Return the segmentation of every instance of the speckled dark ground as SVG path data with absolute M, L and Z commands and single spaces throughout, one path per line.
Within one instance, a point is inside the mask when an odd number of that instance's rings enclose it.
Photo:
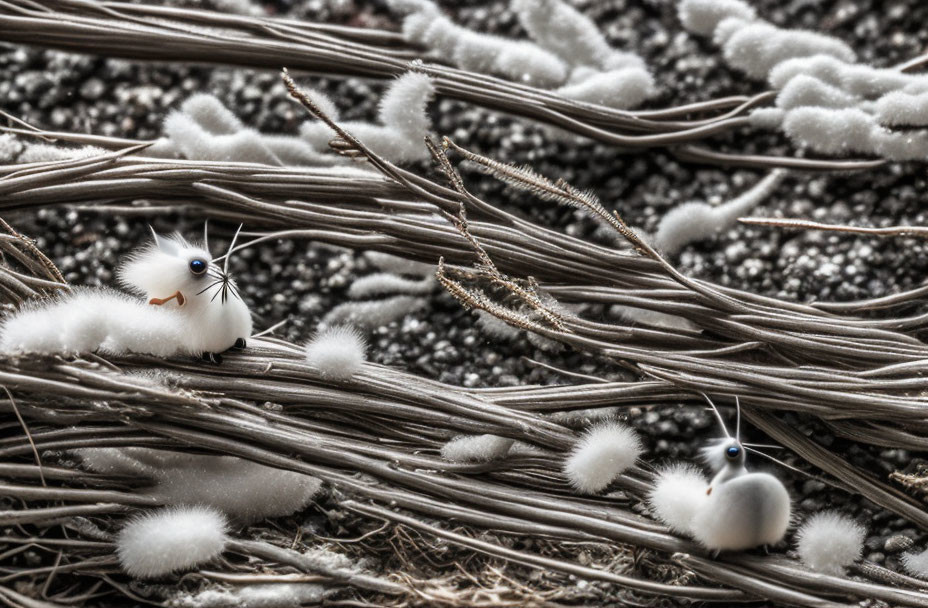
M 228 104 L 247 124 L 267 132 L 290 133 L 303 118 L 302 111 L 288 101 L 275 73 L 213 67 L 134 63 L 0 45 L 0 108 L 35 124 L 56 129 L 143 139 L 158 136 L 162 117 L 192 92 L 211 92 Z M 546 175 L 561 176 L 579 188 L 591 188 L 631 223 L 652 231 L 663 212 L 684 200 L 724 200 L 758 179 L 759 172 L 686 165 L 663 151 L 629 154 L 600 144 L 554 142 L 540 126 L 443 99 L 431 107 L 436 132 L 504 161 L 527 162 Z M 928 249 L 922 241 L 786 232 L 738 226 L 715 240 L 685 249 L 678 264 L 685 274 L 791 300 L 851 300 L 888 294 L 922 284 L 928 265 Z M 373 333 L 371 358 L 451 383 L 486 386 L 570 381 L 524 361 L 526 356 L 577 371 L 608 376 L 617 372 L 578 354 L 548 355 L 525 342 L 498 342 L 480 332 L 471 316 L 445 294 L 435 293 L 425 309 Z M 762 87 L 730 72 L 709 42 L 687 36 L 678 25 L 671 1 L 589 0 L 576 5 L 594 17 L 617 47 L 633 49 L 646 58 L 664 93 L 649 105 L 659 107 L 733 94 L 759 92 Z M 372 270 L 361 255 L 298 242 L 286 241 L 242 252 L 233 266 L 261 327 L 289 318 L 280 335 L 299 341 L 307 339 L 321 316 L 344 299 L 352 279 Z M 910 163 L 850 176 L 792 175 L 758 211 L 762 213 L 868 225 L 927 224 L 924 166 Z M 863 60 L 883 67 L 918 55 L 928 38 L 928 2 L 825 1 L 755 2 L 761 15 L 781 25 L 822 28 L 850 43 Z M 114 265 L 147 235 L 145 221 L 45 209 L 32 217 L 15 217 L 16 226 L 34 236 L 75 284 L 112 284 Z M 872 527 L 866 552 L 871 559 L 895 567 L 897 557 L 883 550 L 887 537 L 900 532 L 924 542 L 926 538 L 905 522 L 854 497 L 778 467 L 777 474 L 789 481 L 800 512 L 834 504 Z M 646 435 L 654 461 L 693 454 L 692 437 L 712 437 L 716 431 L 705 412 L 669 407 L 632 413 L 630 421 Z M 470 176 L 473 189 L 493 201 L 518 208 L 538 221 L 577 234 L 590 234 L 594 226 L 575 212 L 511 193 L 489 179 Z M 280 2 L 267 8 L 270 12 L 339 23 L 391 23 L 381 5 L 348 1 Z M 897 450 L 864 449 L 835 438 L 803 421 L 790 420 L 836 451 L 883 477 L 909 463 L 913 455 Z M 481 31 L 523 35 L 506 2 L 443 2 L 460 23 Z M 383 82 L 319 80 L 312 83 L 332 94 L 346 119 L 372 118 Z M 792 153 L 783 138 L 766 133 L 740 132 L 712 139 L 707 145 L 729 151 Z M 199 234 L 200 225 L 182 217 L 156 220 L 155 228 Z M 787 454 L 785 460 L 807 468 Z

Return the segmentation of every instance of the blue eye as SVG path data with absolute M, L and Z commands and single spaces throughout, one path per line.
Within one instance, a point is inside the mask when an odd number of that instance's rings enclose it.
M 738 446 L 731 446 L 726 449 L 726 456 L 731 459 L 737 458 L 741 451 Z
M 192 273 L 196 275 L 201 275 L 206 271 L 208 266 L 207 262 L 201 259 L 194 259 L 189 262 L 189 267 Z

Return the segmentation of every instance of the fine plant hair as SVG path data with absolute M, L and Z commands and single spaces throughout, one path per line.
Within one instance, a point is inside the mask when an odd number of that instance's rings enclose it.
M 305 354 L 307 362 L 317 369 L 322 377 L 337 380 L 348 380 L 362 368 L 366 359 L 367 344 L 361 333 L 355 327 L 344 325 L 329 325 L 320 329 L 306 345 Z
M 804 564 L 816 571 L 838 576 L 842 575 L 846 568 L 861 558 L 866 537 L 866 529 L 851 518 L 836 511 L 824 511 L 813 514 L 805 520 L 796 533 L 797 553 Z
M 228 541 L 226 521 L 220 513 L 210 508 L 193 506 L 167 508 L 146 513 L 129 520 L 118 535 L 116 543 L 120 564 L 125 571 L 134 578 L 147 579 L 156 578 L 176 572 L 190 569 L 215 558 L 223 551 Z

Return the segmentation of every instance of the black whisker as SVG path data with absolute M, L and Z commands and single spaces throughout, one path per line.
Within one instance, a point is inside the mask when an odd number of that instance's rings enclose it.
M 221 279 L 212 283 L 197 293 L 196 295 L 199 295 L 205 292 L 215 286 L 223 282 Z

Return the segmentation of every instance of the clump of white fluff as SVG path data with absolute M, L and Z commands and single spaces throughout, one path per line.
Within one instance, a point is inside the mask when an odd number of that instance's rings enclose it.
M 348 325 L 325 326 L 306 344 L 305 349 L 306 360 L 319 371 L 323 377 L 338 380 L 348 380 L 363 367 L 367 345 L 365 339 L 357 329 Z
M 910 575 L 924 579 L 928 579 L 928 549 L 919 553 L 910 552 L 903 555 L 902 560 L 904 568 Z
M 800 58 L 787 60 L 780 63 L 769 73 L 768 81 L 775 89 L 781 89 L 797 75 L 804 74 L 840 88 L 850 94 L 867 99 L 876 97 L 894 91 L 904 89 L 908 92 L 918 92 L 928 85 L 928 79 L 925 75 L 907 74 L 891 68 L 876 68 L 866 65 L 849 63 L 828 55 L 817 55 L 810 58 Z
M 379 106 L 378 119 L 381 124 L 353 121 L 342 122 L 340 126 L 357 138 L 376 153 L 394 162 L 408 162 L 428 158 L 428 152 L 423 143 L 431 128 L 431 123 L 426 111 L 429 103 L 436 93 L 430 76 L 414 72 L 407 72 L 391 83 L 382 98 Z M 319 153 L 329 149 L 328 143 L 337 135 L 330 127 L 321 121 L 309 120 L 300 126 L 300 137 Z
M 678 6 L 678 14 L 682 24 L 687 31 L 700 35 L 708 36 L 714 32 L 718 24 L 723 20 L 730 17 L 734 17 L 747 21 L 752 21 L 756 19 L 756 14 L 753 8 L 740 0 L 682 0 Z
M 893 126 L 928 126 L 928 93 L 910 94 L 903 91 L 894 91 L 887 94 L 878 99 L 875 105 L 875 116 L 882 125 Z
M 453 462 L 484 462 L 498 460 L 507 456 L 514 442 L 514 439 L 488 434 L 482 435 L 469 435 L 456 437 L 446 443 L 441 450 L 441 454 L 444 459 Z
M 589 429 L 575 445 L 564 464 L 564 471 L 571 485 L 580 492 L 589 494 L 603 490 L 623 472 L 633 465 L 643 451 L 641 440 L 631 428 L 617 421 L 599 422 Z
M 207 455 L 142 448 L 83 448 L 75 451 L 87 468 L 95 472 L 149 478 L 155 483 L 138 491 L 170 505 L 206 505 L 217 509 L 239 522 L 249 523 L 269 518 L 289 515 L 306 507 L 319 490 L 321 481 L 315 477 L 262 465 L 248 460 L 230 456 Z
M 623 109 L 635 107 L 654 95 L 656 91 L 653 77 L 647 70 L 637 67 L 628 67 L 620 69 L 594 73 L 583 79 L 558 88 L 556 92 L 566 98 L 579 101 Z
M 763 21 L 745 22 L 739 19 L 737 27 L 731 28 L 723 45 L 723 55 L 727 63 L 754 78 L 765 79 L 773 67 L 786 60 L 799 57 L 804 58 L 816 55 L 827 55 L 846 62 L 852 62 L 857 60 L 853 50 L 844 42 L 832 37 L 809 31 L 781 29 Z M 727 29 L 724 20 L 717 29 Z
M 705 502 L 708 481 L 699 469 L 692 465 L 684 463 L 675 463 L 660 471 L 655 479 L 653 488 L 649 495 L 649 503 L 651 510 L 657 518 L 672 529 L 680 533 L 691 534 L 694 516 Z
M 211 588 L 200 591 L 195 594 L 184 594 L 174 598 L 167 604 L 173 608 L 228 608 L 233 606 L 237 608 L 291 608 L 296 606 L 319 605 L 331 591 L 322 585 L 309 583 L 268 583 L 264 584 L 251 584 L 237 587 L 233 589 Z
M 478 310 L 474 312 L 478 318 L 476 324 L 483 332 L 494 338 L 502 340 L 512 340 L 518 337 L 521 330 L 517 327 L 512 326 L 500 319 L 485 311 Z
M 790 80 L 779 93 L 776 102 L 777 107 L 787 110 L 799 107 L 808 106 L 831 108 L 843 108 L 852 107 L 862 102 L 859 98 L 847 93 L 841 89 L 809 75 L 799 74 Z
M 609 313 L 626 321 L 636 323 L 650 327 L 654 327 L 668 329 L 676 329 L 690 331 L 700 331 L 700 327 L 691 321 L 683 317 L 643 308 L 621 305 L 614 305 L 609 308 Z
M 814 514 L 806 520 L 797 532 L 797 552 L 802 562 L 811 569 L 827 574 L 840 575 L 844 573 L 845 568 L 861 558 L 866 532 L 865 528 L 854 520 L 835 511 L 825 511 Z
M 774 170 L 754 186 L 739 196 L 721 205 L 712 206 L 702 202 L 686 202 L 672 209 L 661 219 L 652 241 L 653 247 L 667 255 L 673 255 L 689 243 L 706 239 L 731 226 L 743 215 L 755 207 L 778 187 L 786 173 L 782 170 Z
M 857 108 L 847 108 L 836 110 L 817 107 L 800 107 L 787 112 L 783 124 L 784 132 L 798 144 L 805 145 L 817 151 L 832 154 L 847 154 L 857 152 L 872 152 L 876 144 L 874 137 L 876 124 L 872 116 Z
M 117 552 L 121 566 L 132 577 L 144 579 L 155 578 L 179 571 L 187 570 L 217 557 L 224 549 L 228 539 L 225 518 L 215 509 L 198 506 L 161 509 L 130 520 L 117 537 Z

